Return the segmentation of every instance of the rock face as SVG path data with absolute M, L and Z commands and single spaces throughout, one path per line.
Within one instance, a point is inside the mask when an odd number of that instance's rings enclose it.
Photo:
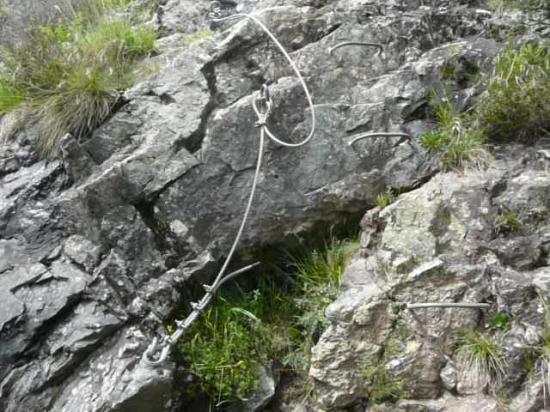
M 0 146 L 0 297 L 0 410 L 10 411 L 157 411 L 170 409 L 173 365 L 154 370 L 139 362 L 146 346 L 175 307 L 192 280 L 208 279 L 227 250 L 238 226 L 252 179 L 259 138 L 250 101 L 263 82 L 269 82 L 275 105 L 268 124 L 280 136 L 295 141 L 309 131 L 309 115 L 299 83 L 267 37 L 245 22 L 212 25 L 213 37 L 190 46 L 182 40 L 213 16 L 211 1 L 168 1 L 158 12 L 160 54 L 153 58 L 159 71 L 127 92 L 119 110 L 84 143 L 65 136 L 58 161 L 39 161 L 33 149 L 33 130 L 19 132 Z M 387 187 L 408 191 L 426 181 L 435 171 L 414 140 L 426 128 L 425 109 L 429 94 L 440 80 L 442 64 L 455 65 L 454 88 L 466 103 L 476 92 L 467 77 L 498 50 L 496 41 L 483 37 L 491 15 L 469 6 L 470 1 L 285 1 L 218 3 L 216 13 L 256 12 L 293 55 L 313 94 L 317 113 L 317 131 L 311 145 L 291 150 L 268 143 L 256 198 L 242 245 L 252 247 L 279 242 L 289 234 L 306 232 L 316 224 L 364 212 Z M 512 183 L 525 197 L 504 198 L 515 192 L 492 185 L 493 194 L 475 191 L 488 187 L 488 179 L 470 178 L 467 184 L 445 175 L 377 215 L 371 213 L 363 222 L 367 230 L 385 221 L 383 234 L 373 229 L 373 236 L 381 239 L 376 254 L 389 276 L 411 277 L 397 287 L 387 280 L 362 287 L 365 276 L 374 276 L 373 259 L 358 259 L 346 274 L 348 291 L 328 312 L 334 322 L 318 346 L 312 371 L 327 405 L 345 405 L 361 397 L 361 380 L 346 364 L 375 356 L 396 329 L 387 290 L 397 299 L 482 299 L 499 296 L 513 313 L 521 313 L 523 302 L 514 290 L 518 277 L 529 277 L 545 261 L 547 252 L 534 234 L 513 238 L 515 243 L 491 238 L 485 215 L 493 212 L 496 197 L 513 208 L 530 206 L 546 181 L 532 170 L 533 176 L 522 174 Z M 477 321 L 480 314 L 469 309 L 451 313 L 428 312 L 423 326 L 434 333 L 433 340 L 414 339 L 410 351 L 395 367 L 417 381 L 413 388 L 415 396 L 435 396 L 440 392 L 439 373 L 444 363 L 439 349 L 452 339 L 445 332 Z M 472 253 L 481 253 L 474 239 L 489 250 L 482 256 L 508 268 L 499 279 L 500 295 L 491 292 L 487 269 L 477 259 L 465 266 L 462 251 L 473 247 Z M 378 42 L 385 46 L 380 56 L 371 48 L 341 48 L 330 57 L 328 48 L 344 40 Z M 369 138 L 349 147 L 348 142 L 361 133 L 371 131 L 407 131 L 413 138 Z M 454 280 L 444 289 L 435 288 L 442 277 Z M 461 195 L 470 203 L 464 211 L 454 196 Z M 540 288 L 546 287 L 545 273 L 537 271 Z M 434 282 L 434 288 L 417 290 L 420 282 Z M 9 116 L 3 117 L 0 128 L 9 129 Z M 529 281 L 521 293 L 533 296 Z M 446 252 L 457 249 L 458 257 Z
M 478 396 L 488 388 L 474 379 L 455 354 L 456 340 L 463 329 L 479 326 L 483 329 L 496 313 L 505 313 L 510 323 L 504 332 L 487 332 L 502 336 L 500 344 L 506 364 L 504 377 L 496 389 L 510 397 L 517 395 L 518 399 L 509 410 L 539 410 L 525 404 L 526 394 L 519 393 L 524 385 L 527 392 L 539 385 L 530 402 L 534 406 L 542 400 L 541 385 L 527 377 L 526 360 L 530 350 L 538 344 L 543 334 L 544 302 L 537 296 L 548 296 L 550 233 L 550 175 L 536 166 L 536 151 L 548 146 L 550 142 L 540 142 L 541 146 L 527 149 L 515 147 L 505 148 L 486 171 L 439 174 L 420 188 L 400 196 L 396 202 L 382 210 L 376 208 L 368 212 L 363 219 L 362 249 L 344 273 L 342 294 L 325 312 L 331 323 L 314 349 L 310 374 L 315 380 L 320 403 L 330 409 L 352 405 L 368 395 L 365 370 L 384 359 L 386 369 L 402 383 L 405 397 L 416 399 L 436 398 L 446 390 L 456 394 Z M 424 404 L 427 410 L 475 410 L 470 406 L 489 402 L 486 410 L 501 410 L 496 402 L 467 399 Z M 407 303 L 449 302 L 490 303 L 488 310 L 464 308 L 427 308 L 407 309 Z M 512 210 L 523 225 L 516 231 L 502 230 L 498 217 L 503 209 Z M 403 402 L 387 410 L 411 410 Z

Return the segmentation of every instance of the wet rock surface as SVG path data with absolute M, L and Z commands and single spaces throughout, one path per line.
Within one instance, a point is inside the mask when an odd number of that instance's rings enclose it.
M 268 125 L 280 138 L 297 141 L 309 132 L 309 113 L 298 81 L 267 37 L 246 22 L 211 24 L 212 38 L 189 46 L 181 38 L 207 25 L 210 17 L 252 11 L 273 30 L 297 63 L 313 94 L 317 116 L 317 131 L 311 145 L 289 150 L 268 142 L 255 203 L 241 246 L 260 247 L 346 216 L 357 216 L 375 204 L 376 195 L 389 187 L 406 192 L 426 182 L 436 172 L 414 139 L 429 126 L 425 111 L 430 92 L 440 80 L 442 64 L 456 64 L 455 89 L 466 102 L 477 93 L 466 75 L 493 57 L 500 45 L 484 33 L 491 16 L 468 2 L 329 1 L 193 2 L 168 0 L 161 6 L 156 20 L 161 32 L 161 53 L 154 58 L 158 72 L 126 92 L 118 111 L 83 143 L 65 135 L 58 161 L 39 161 L 32 145 L 32 131 L 20 132 L 0 146 L 0 378 L 0 409 L 8 411 L 156 411 L 172 409 L 173 364 L 154 369 L 140 361 L 144 350 L 195 280 L 207 280 L 227 250 L 238 226 L 252 180 L 259 136 L 250 100 L 264 81 L 270 85 L 274 106 Z M 540 270 L 548 263 L 549 221 L 520 238 L 495 239 L 486 218 L 501 203 L 545 217 L 548 181 L 537 170 L 524 169 L 512 177 L 496 167 L 488 177 L 440 176 L 378 215 L 371 213 L 364 219 L 365 232 L 371 230 L 377 258 L 360 258 L 347 270 L 343 295 L 327 311 L 332 323 L 317 346 L 312 371 L 324 405 L 341 406 L 361 398 L 361 380 L 349 364 L 373 358 L 396 331 L 393 300 L 420 299 L 480 300 L 498 297 L 519 318 L 528 309 L 507 290 L 534 276 L 534 283 L 521 283 L 524 296 L 532 296 L 534 288 L 548 288 L 547 273 Z M 440 350 L 450 344 L 449 330 L 479 322 L 477 311 L 461 310 L 453 314 L 425 311 L 422 325 L 430 339 L 419 333 L 395 368 L 415 382 L 410 389 L 417 397 L 433 397 L 441 393 L 440 372 L 445 363 Z M 377 42 L 385 46 L 381 55 L 371 48 L 341 48 L 330 57 L 327 49 L 343 40 Z M 411 139 L 392 137 L 365 139 L 351 146 L 347 143 L 362 132 L 398 131 L 411 133 Z M 385 265 L 395 280 L 370 281 Z M 383 232 L 368 225 L 370 221 L 384 222 Z M 525 324 L 540 328 L 539 317 Z

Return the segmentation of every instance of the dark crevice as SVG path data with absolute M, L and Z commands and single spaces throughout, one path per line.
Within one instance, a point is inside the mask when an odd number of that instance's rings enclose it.
M 305 44 L 291 49 L 291 53 L 294 53 L 299 51 L 309 46 L 317 43 L 325 38 L 341 27 L 343 23 L 335 23 L 332 27 L 328 28 L 321 36 L 313 38 L 311 41 Z
M 91 128 L 85 132 L 80 134 L 76 133 L 71 133 L 76 136 L 77 136 L 77 140 L 80 145 L 85 142 L 92 138 L 94 132 L 110 121 L 118 112 L 130 102 L 130 100 L 126 99 L 121 95 L 119 95 L 114 102 L 107 116 L 99 121 Z
M 160 219 L 156 215 L 154 209 L 154 203 L 158 200 L 148 201 L 143 199 L 134 203 L 133 205 L 139 214 L 143 222 L 152 232 L 157 249 L 165 255 L 165 264 L 168 269 L 176 267 L 180 262 L 181 258 L 192 253 L 191 249 L 178 238 L 171 230 L 168 224 Z
M 162 93 L 162 94 L 158 96 L 161 102 L 162 103 L 166 105 L 171 104 L 176 102 L 176 100 L 168 94 L 166 93 Z
M 23 351 L 22 355 L 18 357 L 15 363 L 15 367 L 25 364 L 30 363 L 33 359 L 37 358 L 39 350 L 44 346 L 45 342 L 57 326 L 58 326 L 72 314 L 74 310 L 81 302 L 82 293 L 78 293 L 70 297 L 64 307 L 56 314 L 52 317 L 44 321 L 42 325 L 35 330 L 29 342 Z
M 59 385 L 66 381 L 83 362 L 87 358 L 95 352 L 96 350 L 104 345 L 105 341 L 115 334 L 124 325 L 108 325 L 89 339 L 95 339 L 96 342 L 85 347 L 74 353 L 69 352 L 69 355 L 72 354 L 73 358 L 58 370 L 41 385 L 36 388 L 33 392 L 41 392 L 53 386 Z
M 209 62 L 200 70 L 204 77 L 205 77 L 210 95 L 210 99 L 203 109 L 200 115 L 200 122 L 198 128 L 185 139 L 182 139 L 176 143 L 175 151 L 177 152 L 184 148 L 191 153 L 196 153 L 200 148 L 205 137 L 208 118 L 217 104 L 217 92 L 216 79 L 213 62 Z

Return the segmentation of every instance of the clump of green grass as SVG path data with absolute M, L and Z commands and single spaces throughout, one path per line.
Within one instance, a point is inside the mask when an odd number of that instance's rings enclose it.
M 224 291 L 194 324 L 177 346 L 177 358 L 199 378 L 199 389 L 208 395 L 213 403 L 221 404 L 244 399 L 253 393 L 258 381 L 256 372 L 259 365 L 267 365 L 270 360 L 280 359 L 287 373 L 305 374 L 309 368 L 311 348 L 325 325 L 324 309 L 336 296 L 345 264 L 357 246 L 358 242 L 332 241 L 327 247 L 297 256 L 290 256 L 293 272 L 290 283 L 272 280 L 260 282 L 259 287 L 251 292 L 238 291 Z
M 508 314 L 505 312 L 501 311 L 493 315 L 489 320 L 489 326 L 493 329 L 498 329 L 505 330 L 509 328 L 510 328 L 510 318 Z
M 189 367 L 190 371 L 200 379 L 199 386 L 200 390 L 209 395 L 212 401 L 218 404 L 246 398 L 252 394 L 258 382 L 257 366 L 267 364 L 277 347 L 271 335 L 277 332 L 275 328 L 280 319 L 273 319 L 268 310 L 280 305 L 277 317 L 281 315 L 280 311 L 289 306 L 281 293 L 269 296 L 259 290 L 249 292 L 237 291 L 220 295 L 212 306 L 205 311 L 200 320 L 195 323 L 188 332 L 186 337 L 178 345 L 179 355 Z
M 359 245 L 357 241 L 345 241 L 333 240 L 323 249 L 318 249 L 300 256 L 291 258 L 296 280 L 294 287 L 293 304 L 296 309 L 296 314 L 290 327 L 296 339 L 297 344 L 294 350 L 288 352 L 283 359 L 283 364 L 291 368 L 296 372 L 307 373 L 310 363 L 311 349 L 317 341 L 326 324 L 324 313 L 325 308 L 336 298 L 340 287 L 340 279 L 347 263 L 354 252 L 358 249 Z
M 517 50 L 511 42 L 497 57 L 493 74 L 485 76 L 484 80 L 486 91 L 480 100 L 478 106 L 479 123 L 483 126 L 490 137 L 497 140 L 513 140 L 528 141 L 540 135 L 550 127 L 550 51 L 547 45 L 539 44 L 525 44 Z
M 496 233 L 502 233 L 513 232 L 511 233 L 519 232 L 523 228 L 523 224 L 515 212 L 506 207 L 502 207 L 499 212 L 494 221 L 494 228 Z
M 394 402 L 407 396 L 407 391 L 405 390 L 403 381 L 392 373 L 387 366 L 388 362 L 394 357 L 398 355 L 397 346 L 396 342 L 390 339 L 387 344 L 382 355 L 374 365 L 363 368 L 362 372 L 365 388 L 365 395 L 369 402 L 373 404 L 377 404 L 388 401 Z
M 458 340 L 458 348 L 456 352 L 457 367 L 460 380 L 467 383 L 469 387 L 494 390 L 500 384 L 505 373 L 506 364 L 501 345 L 497 338 L 487 335 L 475 330 L 466 330 L 461 333 Z
M 384 192 L 379 193 L 376 198 L 376 204 L 378 208 L 383 209 L 390 205 L 395 199 L 396 197 L 390 187 L 389 189 Z
M 130 21 L 126 17 L 115 16 L 113 8 L 127 3 L 121 0 L 103 0 L 99 8 L 97 2 L 92 2 L 67 17 L 57 20 L 54 24 L 31 27 L 27 40 L 20 46 L 5 44 L 0 51 L 0 58 L 4 64 L 0 72 L 0 114 L 11 111 L 16 114 L 20 124 L 34 127 L 37 138 L 36 144 L 41 155 L 45 157 L 55 154 L 61 138 L 68 133 L 80 140 L 101 124 L 109 115 L 120 98 L 121 92 L 133 83 L 133 67 L 138 59 L 154 51 L 154 43 L 157 35 L 154 30 Z
M 432 104 L 438 125 L 435 130 L 427 132 L 420 136 L 419 142 L 428 154 L 439 159 L 444 170 L 461 169 L 468 167 L 482 167 L 488 162 L 489 156 L 486 146 L 486 138 L 483 132 L 476 126 L 476 122 L 473 116 L 468 114 L 459 112 L 447 95 L 440 96 L 434 93 L 432 99 Z

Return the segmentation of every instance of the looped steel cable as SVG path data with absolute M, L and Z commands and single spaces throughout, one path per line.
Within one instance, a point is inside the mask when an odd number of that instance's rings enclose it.
M 202 285 L 206 293 L 200 301 L 191 303 L 192 311 L 183 321 L 176 321 L 176 331 L 170 336 L 166 335 L 160 340 L 155 337 L 144 353 L 142 359 L 148 366 L 158 366 L 166 360 L 172 347 L 199 316 L 212 300 L 215 293 L 224 283 L 238 275 L 253 268 L 260 263 L 255 263 L 224 276 L 242 235 L 249 215 L 256 190 L 261 168 L 266 134 L 270 138 L 277 143 L 286 147 L 297 147 L 305 145 L 312 138 L 315 128 L 315 114 L 312 99 L 306 84 L 297 67 L 284 48 L 271 32 L 257 19 L 251 15 L 241 14 L 218 20 L 222 20 L 246 17 L 250 19 L 261 27 L 275 43 L 286 58 L 300 80 L 311 110 L 311 130 L 308 136 L 302 141 L 298 143 L 290 143 L 282 141 L 272 134 L 267 125 L 267 121 L 271 112 L 272 104 L 268 86 L 265 83 L 252 99 L 252 107 L 257 117 L 256 127 L 260 128 L 259 145 L 255 171 L 247 204 L 240 225 L 229 252 L 212 285 Z
M 304 145 L 310 141 L 313 136 L 315 129 L 315 108 L 307 85 L 295 63 L 282 45 L 269 29 L 257 18 L 252 15 L 246 14 L 238 14 L 227 17 L 212 20 L 218 22 L 228 20 L 244 18 L 249 19 L 255 23 L 269 36 L 284 56 L 298 78 L 306 96 L 311 114 L 311 128 L 310 132 L 305 139 L 300 142 L 296 143 L 285 142 L 274 135 L 267 126 L 264 128 L 267 135 L 270 139 L 279 144 L 286 147 L 299 147 Z

